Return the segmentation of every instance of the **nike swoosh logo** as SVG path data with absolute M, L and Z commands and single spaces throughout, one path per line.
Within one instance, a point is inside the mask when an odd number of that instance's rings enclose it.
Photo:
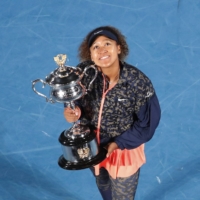
M 147 92 L 147 96 L 146 94 L 145 98 L 148 98 L 152 96 L 154 94 L 151 92 Z
M 118 101 L 126 101 L 128 99 L 118 99 Z

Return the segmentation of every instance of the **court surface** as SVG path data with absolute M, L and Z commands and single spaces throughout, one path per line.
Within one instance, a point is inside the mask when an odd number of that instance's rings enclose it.
M 9 0 L 5 1 L 1 0 L 0 5 L 0 151 L 0 200 L 102 200 L 97 190 L 93 176 L 88 169 L 76 171 L 65 170 L 59 167 L 57 162 L 62 153 L 61 147 L 58 138 L 63 130 L 70 128 L 72 124 L 66 122 L 63 116 L 63 105 L 58 103 L 54 104 L 46 103 L 45 99 L 35 94 L 32 89 L 32 81 L 39 78 L 43 79 L 57 67 L 53 59 L 54 56 L 60 53 L 64 53 L 68 55 L 67 65 L 76 66 L 79 62 L 77 56 L 77 49 L 84 36 L 92 29 L 102 25 L 111 25 L 119 28 L 126 37 L 130 48 L 130 52 L 127 62 L 139 68 L 152 80 L 159 99 L 162 111 L 162 117 L 153 139 L 146 144 L 145 150 L 147 158 L 147 162 L 142 168 L 136 196 L 136 200 L 200 200 L 200 194 L 200 61 L 200 0 L 194 0 L 98 0 Z M 49 90 L 48 85 L 44 90 L 39 84 L 38 88 L 48 95 Z

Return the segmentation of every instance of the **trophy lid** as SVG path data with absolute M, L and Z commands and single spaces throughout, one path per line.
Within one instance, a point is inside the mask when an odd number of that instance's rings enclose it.
M 78 80 L 80 78 L 81 70 L 78 68 L 67 66 L 65 66 L 65 64 L 67 56 L 64 54 L 58 54 L 55 58 L 54 56 L 54 60 L 59 67 L 48 75 L 45 80 L 50 85 L 64 84 L 68 84 Z

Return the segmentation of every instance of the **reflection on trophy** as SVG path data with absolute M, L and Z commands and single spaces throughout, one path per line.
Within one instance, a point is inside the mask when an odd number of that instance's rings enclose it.
M 75 100 L 79 99 L 88 93 L 91 89 L 92 84 L 97 76 L 97 70 L 94 65 L 87 66 L 84 70 L 79 69 L 81 68 L 75 67 L 65 66 L 67 56 L 63 54 L 59 54 L 53 59 L 59 67 L 47 76 L 46 76 L 45 80 L 37 79 L 32 82 L 32 88 L 35 93 L 45 98 L 47 102 L 54 103 L 58 102 L 63 103 L 67 106 L 70 106 L 73 110 L 75 107 Z M 60 157 L 58 161 L 59 166 L 65 169 L 71 170 L 75 170 L 87 168 L 95 165 L 101 162 L 105 158 L 106 154 L 106 150 L 98 146 L 95 133 L 88 127 L 76 121 L 73 126 L 69 130 L 65 130 L 60 134 L 59 141 L 61 144 L 63 153 Z M 39 92 L 35 88 L 35 84 L 40 81 L 43 85 L 44 88 L 47 83 L 50 87 L 50 96 L 49 98 L 45 95 Z M 93 69 L 95 72 L 94 76 L 90 79 L 93 79 L 88 83 L 88 87 L 84 86 L 81 82 L 82 78 L 88 75 L 87 72 L 88 69 Z

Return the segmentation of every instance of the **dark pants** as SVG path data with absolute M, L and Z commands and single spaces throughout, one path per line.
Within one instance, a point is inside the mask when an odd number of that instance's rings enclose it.
M 100 170 L 100 174 L 98 176 L 94 176 L 96 177 L 96 180 L 97 186 L 104 200 L 134 200 L 135 195 L 138 183 L 139 175 L 139 170 L 134 174 L 128 177 L 124 178 L 118 178 L 114 179 L 110 176 L 105 168 L 101 168 Z M 94 175 L 94 168 L 91 168 L 91 169 Z

